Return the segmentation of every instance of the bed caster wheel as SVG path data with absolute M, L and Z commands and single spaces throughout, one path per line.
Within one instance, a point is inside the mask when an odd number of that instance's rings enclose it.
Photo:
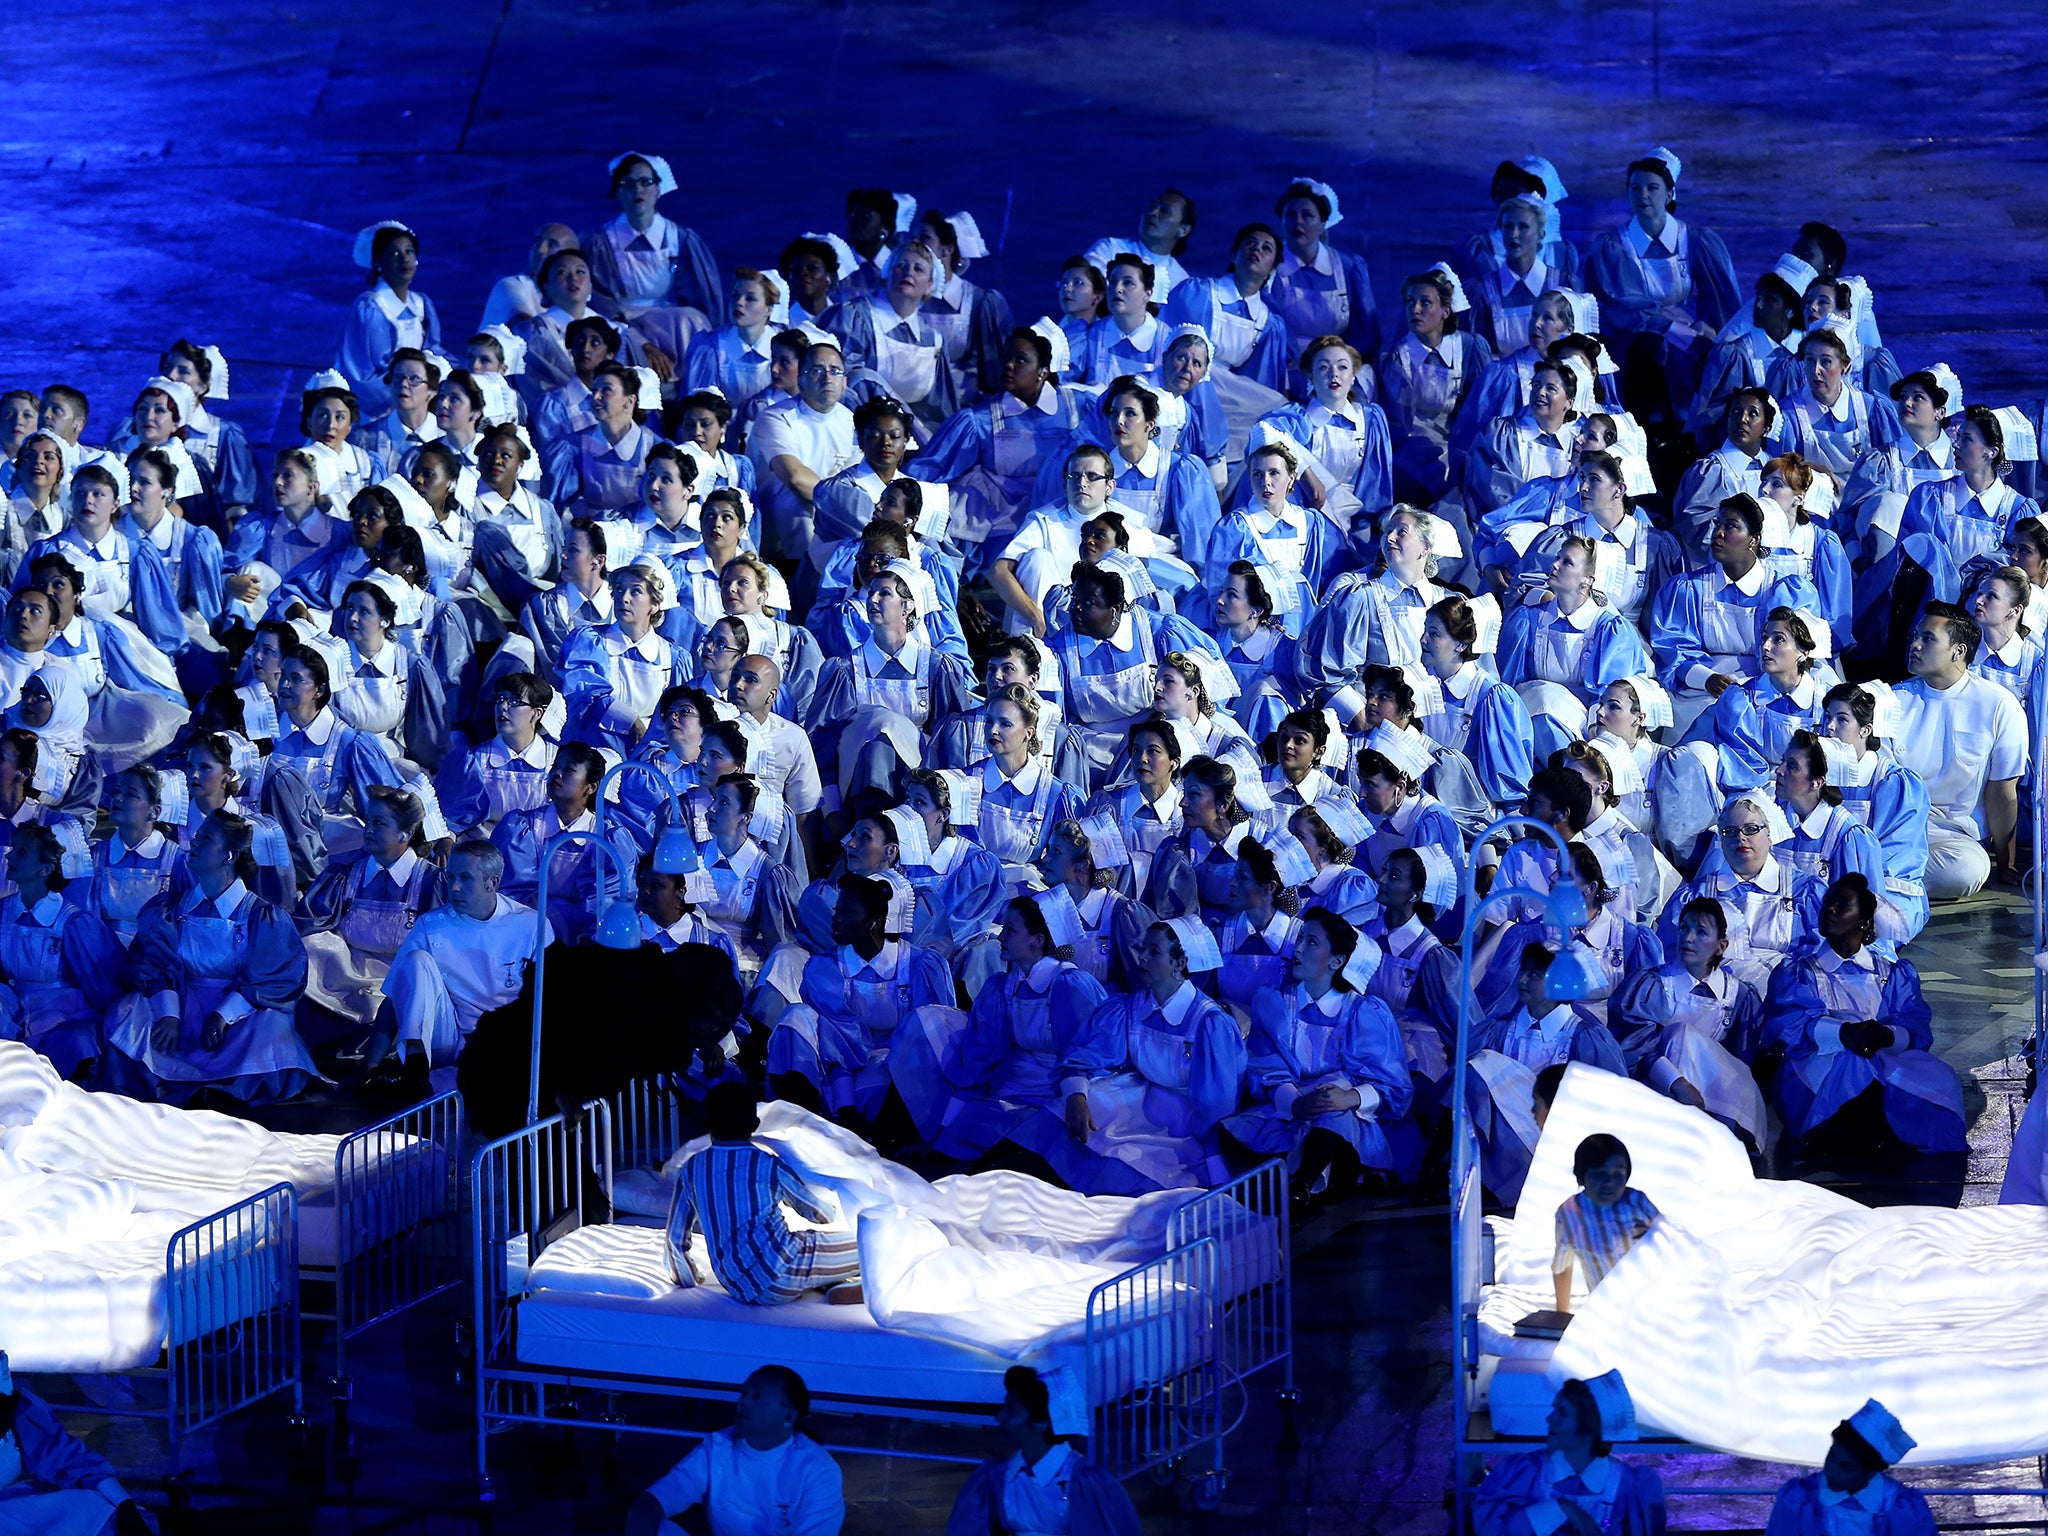
M 495 1503 L 497 1496 L 492 1479 L 486 1476 L 480 1476 L 477 1480 L 477 1503 L 484 1505 L 491 1505 Z
M 1188 1503 L 1195 1511 L 1212 1512 L 1220 1507 L 1227 1475 L 1219 1471 L 1205 1474 L 1189 1484 Z
M 1150 1470 L 1150 1476 L 1155 1485 L 1164 1488 L 1172 1487 L 1177 1483 L 1184 1457 L 1174 1457 L 1154 1465 Z

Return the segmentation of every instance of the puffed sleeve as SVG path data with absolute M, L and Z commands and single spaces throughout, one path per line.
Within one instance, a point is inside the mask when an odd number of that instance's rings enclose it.
M 258 898 L 248 915 L 249 936 L 244 968 L 236 989 L 254 1008 L 290 1011 L 304 993 L 308 967 L 307 956 L 300 936 L 290 919 L 277 906 Z
M 161 553 L 146 538 L 136 538 L 130 572 L 131 607 L 137 627 L 156 647 L 170 657 L 182 653 L 190 641 L 181 610 L 180 596 Z M 217 575 L 218 545 L 215 541 Z
M 1075 1033 L 1062 1054 L 1060 1071 L 1063 1081 L 1104 1077 L 1124 1066 L 1128 1053 L 1128 1031 L 1130 999 L 1122 995 L 1109 995 Z
M 178 992 L 184 983 L 184 968 L 177 952 L 179 925 L 174 904 L 176 895 L 155 897 L 140 915 L 136 938 L 127 950 L 123 966 L 123 991 L 141 993 L 146 998 L 165 991 Z
M 797 904 L 801 893 L 795 872 L 786 864 L 775 864 L 764 870 L 756 886 L 755 906 L 748 922 L 764 952 L 780 944 L 798 942 Z
M 1195 1027 L 1197 1032 L 1188 1089 L 1200 1131 L 1205 1134 L 1219 1121 L 1236 1110 L 1246 1069 L 1246 1045 L 1232 1016 L 1205 997 L 1194 1004 L 1201 1017 Z
M 1367 995 L 1357 998 L 1350 1008 L 1339 1059 L 1353 1087 L 1369 1083 L 1378 1093 L 1380 1104 L 1368 1117 L 1378 1120 L 1396 1120 L 1407 1113 L 1413 1099 L 1413 1080 L 1407 1068 L 1406 1047 L 1396 1019 L 1381 999 Z
M 984 849 L 967 843 L 960 858 L 927 898 L 920 898 L 920 904 L 929 906 L 932 921 L 941 926 L 956 952 L 987 932 L 1008 900 L 1008 885 L 1001 863 Z
M 1725 242 L 1714 230 L 1690 225 L 1691 268 L 1696 309 L 1702 323 L 1708 330 L 1717 332 L 1742 309 L 1743 293 L 1737 280 L 1734 265 Z
M 1482 685 L 1481 697 L 1474 711 L 1466 748 L 1484 792 L 1495 805 L 1517 803 L 1526 797 L 1528 782 L 1534 770 L 1533 726 L 1525 704 L 1512 687 L 1490 682 Z
M 119 996 L 123 954 L 118 938 L 94 911 L 75 906 L 67 915 L 61 942 L 64 969 L 94 1011 L 103 1013 Z
M 396 331 L 378 306 L 370 290 L 359 293 L 348 315 L 337 349 L 335 368 L 351 381 L 364 419 L 384 415 L 392 407 L 391 395 L 382 377 L 396 340 Z
M 1167 498 L 1173 534 L 1178 539 L 1181 558 L 1199 571 L 1206 557 L 1207 548 L 1221 515 L 1214 479 L 1203 462 L 1191 454 L 1177 450 L 1172 456 L 1169 466 L 1170 492 Z
M 1608 1008 L 1609 1029 L 1620 1045 L 1632 1071 L 1637 1071 L 1657 1055 L 1665 1029 L 1669 1023 L 1658 968 L 1632 970 L 1610 996 Z
M 1810 973 L 1815 962 L 1810 956 L 1796 956 L 1779 964 L 1772 971 L 1764 1004 L 1761 1031 L 1763 1044 L 1781 1046 L 1789 1050 L 1812 1045 L 1814 1029 L 1826 1018 L 1826 1011 Z
M 238 423 L 222 419 L 217 444 L 216 472 L 220 499 L 228 506 L 251 506 L 258 500 L 259 484 L 254 457 L 245 432 Z
M 1276 988 L 1264 988 L 1254 993 L 1250 1010 L 1251 1025 L 1246 1044 L 1246 1083 L 1251 1095 L 1271 1102 L 1279 1090 L 1297 1083 L 1295 1065 L 1285 1047 L 1288 1022 L 1287 994 Z

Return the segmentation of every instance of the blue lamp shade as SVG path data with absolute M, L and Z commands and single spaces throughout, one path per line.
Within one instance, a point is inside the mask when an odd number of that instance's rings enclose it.
M 1575 927 L 1589 922 L 1590 914 L 1583 894 L 1567 871 L 1549 893 L 1549 900 L 1555 916 L 1562 926 Z
M 1596 973 L 1594 963 L 1582 949 L 1568 948 L 1554 959 L 1545 976 L 1545 995 L 1552 1001 L 1571 1002 L 1583 999 L 1597 992 L 1605 979 Z
M 653 865 L 658 872 L 671 875 L 685 873 L 697 867 L 699 860 L 697 850 L 688 832 L 682 826 L 670 825 L 660 833 L 653 854 Z
M 633 904 L 621 898 L 607 903 L 599 916 L 595 937 L 600 946 L 617 950 L 632 950 L 638 947 L 640 940 L 638 916 Z

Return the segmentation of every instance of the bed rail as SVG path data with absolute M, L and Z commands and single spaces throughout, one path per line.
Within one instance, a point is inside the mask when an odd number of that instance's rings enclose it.
M 1178 1250 L 1206 1237 L 1217 1240 L 1220 1288 L 1218 1361 L 1225 1387 L 1277 1363 L 1283 1367 L 1282 1399 L 1291 1404 L 1295 1395 L 1292 1325 L 1291 1249 L 1287 1174 L 1284 1162 L 1275 1158 L 1194 1199 L 1174 1213 L 1168 1227 L 1167 1250 Z
M 1220 1266 L 1217 1238 L 1205 1234 L 1097 1286 L 1088 1299 L 1086 1322 L 1087 1393 L 1092 1407 L 1090 1458 L 1119 1480 L 1153 1469 L 1172 1469 L 1196 1446 L 1219 1443 L 1223 1430 L 1220 1390 L 1223 1373 L 1218 1361 Z
M 349 1378 L 346 1357 L 347 1342 L 379 1323 L 460 1285 L 464 1279 L 464 1235 L 460 1220 L 467 1125 L 460 1094 L 449 1091 L 345 1137 L 336 1151 L 334 1308 L 337 1384 L 345 1397 Z
M 156 1364 L 120 1374 L 136 1384 L 134 1403 L 50 1400 L 57 1411 L 162 1420 L 167 1427 L 173 1476 L 179 1471 L 184 1443 L 191 1434 L 268 1397 L 290 1391 L 294 1425 L 304 1424 L 295 1194 L 289 1183 L 281 1183 L 182 1228 L 167 1243 L 164 1299 L 165 1344 Z M 162 1382 L 162 1404 L 144 1401 L 157 1395 L 147 1383 Z
M 559 1114 L 477 1148 L 470 1165 L 471 1215 L 471 1261 L 474 1289 L 476 1447 L 478 1484 L 483 1498 L 491 1498 L 486 1446 L 492 1425 L 521 1415 L 510 1396 L 537 1390 L 526 1383 L 505 1379 L 498 1369 L 516 1366 L 514 1310 L 529 1267 L 545 1244 L 582 1226 L 585 1184 L 587 1116 L 574 1125 Z

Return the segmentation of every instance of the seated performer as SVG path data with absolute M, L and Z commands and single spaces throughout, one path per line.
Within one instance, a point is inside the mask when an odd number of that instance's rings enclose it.
M 156 1528 L 116 1478 L 112 1464 L 61 1427 L 44 1399 L 13 1380 L 6 1353 L 0 1350 L 0 1530 L 45 1536 L 151 1536 Z
M 1865 1094 L 1873 1095 L 1896 1138 L 1921 1151 L 1958 1152 L 1967 1149 L 1964 1102 L 1953 1069 L 1932 1054 L 1931 1009 L 1922 996 L 1918 974 L 1912 963 L 1875 954 L 1877 899 L 1863 876 L 1851 873 L 1829 887 L 1820 905 L 1818 928 L 1821 942 L 1785 962 L 1771 977 L 1764 1018 L 1765 1038 L 1785 1055 L 1776 1090 L 1788 1132 L 1810 1136 Z
M 1069 1536 L 1139 1536 L 1139 1520 L 1131 1499 L 1114 1477 L 1085 1458 L 1089 1417 L 1085 1398 L 1069 1375 L 1044 1375 L 1028 1366 L 1013 1366 L 1004 1373 L 1005 1400 L 997 1411 L 997 1424 L 1012 1451 L 1007 1456 L 981 1463 L 959 1495 L 947 1523 L 946 1536 L 987 1536 L 991 1533 L 1061 1532 Z
M 384 1001 L 365 1057 L 374 1069 L 395 1046 L 410 1088 L 423 1088 L 430 1066 L 450 1066 L 483 1015 L 518 998 L 527 964 L 536 950 L 534 909 L 500 893 L 506 863 L 500 850 L 487 839 L 473 838 L 458 844 L 448 860 L 443 903 L 413 922 L 384 979 Z M 550 928 L 544 942 L 555 942 Z
M 1822 1469 L 1789 1480 L 1778 1493 L 1766 1526 L 1766 1536 L 1855 1536 L 1882 1531 L 1888 1536 L 1932 1536 L 1937 1527 L 1923 1495 L 1886 1472 L 1917 1444 L 1903 1429 L 1898 1420 L 1873 1398 L 1837 1426 Z
M 1612 1459 L 1613 1444 L 1637 1438 L 1635 1412 L 1619 1370 L 1589 1380 L 1569 1379 L 1558 1391 L 1548 1420 L 1546 1448 L 1507 1456 L 1493 1466 L 1477 1494 L 1473 1517 L 1479 1536 L 1532 1536 L 1564 1530 L 1572 1536 L 1660 1536 L 1665 1528 L 1665 1502 L 1660 1478 L 1650 1468 Z
M 1631 1247 L 1645 1235 L 1660 1213 L 1647 1196 L 1629 1185 L 1633 1162 L 1625 1144 L 1611 1134 L 1597 1133 L 1583 1139 L 1574 1151 L 1573 1172 L 1581 1190 L 1561 1203 L 1556 1212 L 1553 1275 L 1557 1311 L 1570 1312 L 1574 1272 L 1584 1269 L 1587 1292 L 1594 1290 Z
M 787 1163 L 752 1140 L 759 1123 L 752 1089 L 742 1081 L 727 1081 L 711 1087 L 702 1106 L 712 1144 L 684 1160 L 668 1218 L 667 1235 L 671 1272 L 679 1285 L 698 1284 L 687 1250 L 692 1233 L 703 1233 L 712 1276 L 732 1298 L 753 1306 L 792 1303 L 814 1289 L 835 1291 L 835 1301 L 859 1302 L 859 1253 L 855 1235 Z M 809 1225 L 792 1231 L 784 1206 Z
M 840 1471 L 829 1454 L 799 1431 L 810 1401 L 801 1376 L 785 1367 L 770 1365 L 755 1370 L 740 1387 L 732 1428 L 709 1435 L 634 1502 L 627 1515 L 626 1536 L 666 1536 L 683 1529 L 707 1529 L 717 1536 L 839 1536 L 845 1517 Z M 675 1520 L 694 1509 L 703 1510 L 704 1526 L 683 1527 Z

